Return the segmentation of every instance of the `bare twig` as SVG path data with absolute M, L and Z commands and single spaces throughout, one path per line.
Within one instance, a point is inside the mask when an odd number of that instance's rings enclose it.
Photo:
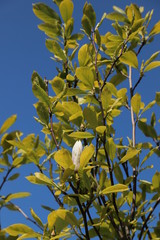
M 27 215 L 20 207 L 14 204 L 10 201 L 9 202 L 10 204 L 22 214 L 25 218 L 25 219 L 29 221 L 35 225 L 42 231 L 43 231 L 43 228 L 35 221 L 29 217 Z
M 98 236 L 100 240 L 102 240 L 102 238 L 100 234 L 98 229 L 96 228 L 98 227 L 95 227 L 93 220 L 90 214 L 89 210 L 87 210 L 87 213 L 91 223 L 97 235 L 97 238 Z
M 131 222 L 134 219 L 136 206 L 136 200 L 137 184 L 137 175 L 138 173 L 136 168 L 133 168 L 133 197 L 132 201 L 131 218 Z M 134 114 L 132 106 L 131 107 L 131 114 L 132 130 L 132 145 L 134 149 L 135 147 L 136 142 L 135 137 L 135 129 L 136 125 L 135 123 Z M 130 65 L 129 68 L 129 82 L 130 94 L 130 98 L 134 97 L 133 96 L 132 79 L 132 69 Z
M 11 172 L 14 168 L 13 166 L 10 168 L 9 168 L 6 174 L 3 178 L 3 180 L 0 186 L 0 192 L 2 190 L 3 186 L 7 180 L 8 177 Z

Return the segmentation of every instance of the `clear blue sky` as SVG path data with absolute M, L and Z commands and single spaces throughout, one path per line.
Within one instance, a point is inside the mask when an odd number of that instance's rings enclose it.
M 0 111 L 0 125 L 9 116 L 16 113 L 18 118 L 14 128 L 20 129 L 25 135 L 33 132 L 39 134 L 41 128 L 32 117 L 36 115 L 36 112 L 33 105 L 36 101 L 32 94 L 31 77 L 33 70 L 35 70 L 43 77 L 47 76 L 47 79 L 51 79 L 56 75 L 55 64 L 50 58 L 51 55 L 45 47 L 45 40 L 46 36 L 36 27 L 40 22 L 34 15 L 32 11 L 32 3 L 37 3 L 37 0 L 0 0 Z M 20 201 L 22 200 L 16 201 L 29 215 L 29 208 L 32 206 L 35 210 L 42 217 L 44 222 L 46 221 L 46 215 L 44 210 L 39 211 L 39 205 L 42 203 L 54 207 L 54 203 L 50 199 L 49 193 L 47 199 L 45 197 L 46 189 L 38 186 L 33 186 L 25 180 L 24 181 L 22 175 L 21 182 L 14 186 L 14 190 L 12 183 L 6 185 L 8 191 L 16 192 L 17 191 L 32 191 L 32 197 L 31 197 L 23 201 L 23 206 Z M 150 1 L 142 0 L 131 1 L 123 0 L 124 1 L 116 0 L 109 1 L 103 0 L 94 0 L 90 1 L 87 1 L 92 3 L 97 15 L 97 22 L 105 11 L 108 13 L 112 11 L 112 6 L 115 5 L 124 8 L 126 4 L 130 4 L 132 2 L 145 7 L 145 13 L 154 8 L 154 14 L 150 25 L 151 27 L 159 20 L 160 8 L 159 1 L 155 0 Z M 160 69 L 157 68 L 147 75 L 143 81 L 146 81 L 145 88 L 143 83 L 139 86 L 138 90 L 142 95 L 142 99 L 144 102 L 148 102 L 154 99 L 156 91 L 160 91 L 160 81 L 159 77 L 160 73 Z M 82 7 L 85 2 L 84 0 L 73 0 L 75 6 L 74 10 L 75 24 L 75 31 L 78 32 L 81 26 Z M 152 53 L 160 50 L 160 36 L 157 36 L 154 42 L 146 52 L 146 50 L 142 51 L 141 56 L 145 59 L 149 58 Z M 15 213 L 7 214 L 3 209 L 2 216 L 2 228 L 14 222 Z M 23 168 L 22 174 L 28 174 L 34 170 L 32 165 L 27 166 L 27 170 Z M 56 8 L 55 7 L 51 0 L 44 0 L 40 1 Z M 106 31 L 110 30 L 110 26 L 111 22 L 106 20 L 106 26 L 104 23 L 103 27 L 106 27 Z M 18 214 L 17 221 L 21 221 L 25 222 L 23 217 Z M 39 203 L 37 205 L 37 201 L 40 199 Z M 125 126 L 123 122 L 122 128 Z

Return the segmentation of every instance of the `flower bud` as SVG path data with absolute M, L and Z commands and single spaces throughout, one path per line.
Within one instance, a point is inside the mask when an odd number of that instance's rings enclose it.
M 75 166 L 75 170 L 76 172 L 79 168 L 80 164 L 80 158 L 83 148 L 81 141 L 79 140 L 78 142 L 77 140 L 73 147 L 72 152 L 72 159 L 73 163 Z

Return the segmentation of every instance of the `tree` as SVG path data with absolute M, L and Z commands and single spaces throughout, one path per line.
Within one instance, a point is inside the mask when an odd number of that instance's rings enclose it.
M 37 168 L 37 172 L 26 177 L 29 182 L 47 187 L 58 207 L 54 210 L 49 206 L 42 207 L 49 211 L 45 225 L 32 208 L 31 217 L 27 216 L 20 207 L 12 203 L 13 199 L 30 196 L 27 192 L 9 194 L 1 197 L 0 205 L 1 209 L 5 207 L 11 210 L 19 211 L 29 222 L 33 223 L 33 228 L 21 223 L 16 223 L 2 230 L 0 234 L 1 239 L 23 239 L 27 238 L 42 239 L 69 239 L 73 238 L 84 239 L 142 239 L 157 239 L 160 235 L 160 225 L 156 211 L 160 202 L 160 171 L 148 176 L 148 180 L 143 180 L 143 172 L 154 167 L 147 164 L 148 159 L 155 155 L 159 162 L 160 150 L 160 138 L 156 130 L 156 114 L 150 111 L 155 104 L 157 113 L 160 105 L 160 92 L 156 92 L 155 99 L 146 104 L 142 102 L 141 95 L 138 91 L 138 86 L 143 83 L 144 74 L 160 65 L 160 61 L 154 60 L 159 56 L 159 51 L 154 53 L 148 60 L 140 60 L 141 50 L 151 44 L 155 36 L 160 33 L 160 22 L 156 23 L 148 34 L 148 26 L 154 12 L 150 11 L 142 18 L 144 9 L 134 4 L 126 6 L 125 10 L 115 6 L 112 13 L 103 15 L 100 22 L 96 23 L 96 14 L 91 4 L 86 2 L 83 9 L 82 26 L 82 33 L 73 33 L 74 20 L 72 16 L 74 6 L 72 0 L 54 0 L 55 4 L 59 7 L 60 15 L 42 2 L 32 6 L 35 14 L 43 23 L 38 26 L 49 37 L 46 41 L 46 47 L 53 55 L 53 59 L 57 64 L 57 75 L 51 80 L 44 79 L 35 71 L 32 76 L 32 92 L 39 101 L 34 105 L 38 116 L 34 119 L 41 125 L 45 138 L 44 142 L 37 136 L 30 134 L 23 139 L 20 131 L 8 132 L 9 127 L 16 121 L 16 115 L 12 116 L 5 121 L 0 130 L 1 140 L 1 173 L 4 177 L 0 185 L 0 191 L 5 185 L 6 181 L 18 179 L 19 173 L 11 174 L 13 169 L 17 169 L 23 165 L 34 164 Z M 126 136 L 119 137 L 116 123 L 123 113 L 126 117 L 126 123 L 130 121 L 132 134 L 130 138 Z M 112 21 L 113 33 L 107 31 L 103 36 L 100 32 L 105 19 Z M 145 114 L 149 111 L 150 124 Z

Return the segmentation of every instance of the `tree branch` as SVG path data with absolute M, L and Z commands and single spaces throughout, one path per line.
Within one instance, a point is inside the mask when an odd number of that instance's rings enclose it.
M 3 186 L 7 180 L 8 177 L 10 173 L 14 168 L 13 166 L 9 169 L 8 170 L 6 174 L 3 178 L 3 180 L 0 186 L 0 192 L 2 190 Z
M 141 240 L 144 230 L 144 229 L 147 225 L 147 223 L 149 220 L 154 211 L 160 202 L 160 197 L 159 197 L 156 202 L 148 216 L 143 224 L 139 237 L 139 240 Z

